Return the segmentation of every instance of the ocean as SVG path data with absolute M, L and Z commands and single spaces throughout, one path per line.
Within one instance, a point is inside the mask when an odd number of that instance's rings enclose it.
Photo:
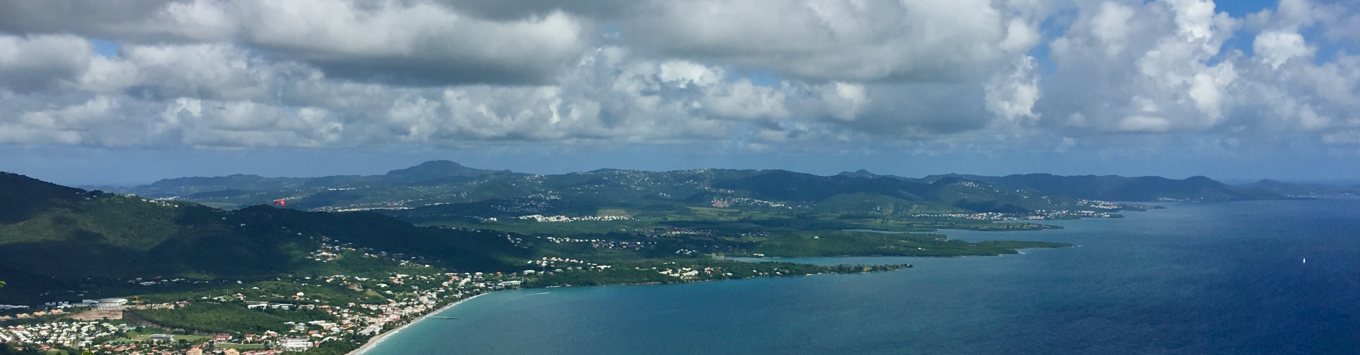
M 916 268 L 883 273 L 754 279 L 677 285 L 559 288 L 495 292 L 448 309 L 439 315 L 459 319 L 428 319 L 414 324 L 375 347 L 367 355 L 416 354 L 1319 354 L 1360 352 L 1360 199 L 1331 199 L 1214 203 L 1171 203 L 1164 209 L 1124 213 L 1128 218 L 1055 221 L 1065 229 L 1021 232 L 944 231 L 952 238 L 974 241 L 997 239 L 1036 240 L 1074 243 L 1076 248 L 1025 250 L 1023 255 L 956 258 L 840 258 L 784 259 L 816 263 L 912 263 Z

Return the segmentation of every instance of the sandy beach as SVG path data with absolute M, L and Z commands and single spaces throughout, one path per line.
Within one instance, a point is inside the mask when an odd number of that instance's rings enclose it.
M 363 346 L 348 353 L 347 355 L 358 355 L 363 354 L 375 347 L 384 341 L 390 336 L 398 333 L 410 326 L 462 303 L 490 293 L 490 292 L 476 295 L 450 304 L 437 310 L 428 313 L 402 326 L 387 332 L 382 333 L 366 342 Z

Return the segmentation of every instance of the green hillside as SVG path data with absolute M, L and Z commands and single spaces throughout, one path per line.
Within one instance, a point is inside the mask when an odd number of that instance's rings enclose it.
M 316 267 L 316 263 L 306 258 L 325 241 L 421 261 L 450 269 L 506 270 L 529 255 L 524 249 L 511 245 L 503 234 L 418 227 L 381 215 L 369 213 L 328 214 L 257 206 L 234 211 L 218 210 L 190 202 L 150 200 L 144 198 L 68 188 L 12 174 L 0 174 L 0 279 L 11 282 L 1 297 L 24 297 L 47 293 L 124 287 L 137 278 L 147 279 L 238 280 L 266 279 Z

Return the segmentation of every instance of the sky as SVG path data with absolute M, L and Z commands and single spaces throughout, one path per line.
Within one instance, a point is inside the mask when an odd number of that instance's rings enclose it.
M 191 1 L 0 0 L 0 170 L 70 185 L 132 185 L 173 177 L 244 173 L 271 176 L 377 174 L 440 158 L 476 167 L 553 174 L 607 168 L 659 170 L 702 168 L 784 169 L 822 174 L 864 169 L 877 173 L 916 176 L 954 172 L 993 175 L 1028 173 L 1205 176 L 1221 179 L 1360 180 L 1360 2 L 1331 0 L 1230 1 L 1186 0 L 579 0 L 395 0 Z

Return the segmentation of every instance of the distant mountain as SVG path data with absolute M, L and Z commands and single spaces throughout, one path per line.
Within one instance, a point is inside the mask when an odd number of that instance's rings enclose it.
M 881 178 L 863 171 L 832 176 L 821 176 L 777 170 L 743 178 L 716 182 L 713 187 L 729 189 L 750 191 L 753 197 L 777 201 L 822 202 L 839 195 L 858 194 L 880 195 L 903 201 L 952 207 L 965 211 L 980 212 L 1000 212 L 1011 213 L 1051 207 L 1052 203 L 1022 192 L 1004 191 L 987 184 L 960 178 L 943 178 L 930 183 L 918 182 L 901 179 Z
M 1352 186 L 1341 186 L 1321 184 L 1297 183 L 1291 183 L 1267 179 L 1263 179 L 1254 183 L 1240 186 L 1243 187 L 1272 192 L 1288 196 L 1349 196 L 1360 195 L 1360 185 Z
M 1004 188 L 1026 190 L 1045 195 L 1063 195 L 1075 198 L 1114 201 L 1165 201 L 1169 200 L 1192 201 L 1217 201 L 1281 199 L 1286 197 L 1277 193 L 1251 188 L 1235 187 L 1226 185 L 1203 176 L 1196 176 L 1181 180 L 1177 180 L 1154 176 L 1144 177 L 1100 176 L 1089 175 L 1081 176 L 1061 176 L 1046 174 L 1011 175 L 1000 177 L 952 174 L 929 176 L 924 179 L 930 181 L 949 178 L 961 178 L 993 184 Z
M 857 178 L 876 178 L 880 176 L 863 169 L 861 169 L 853 172 L 846 171 L 840 173 L 835 176 Z
M 391 190 L 401 190 L 408 186 L 424 186 L 467 182 L 482 177 L 496 175 L 519 175 L 507 170 L 500 171 L 470 168 L 451 161 L 437 160 L 404 169 L 393 170 L 383 175 L 346 175 L 304 178 L 282 178 L 240 174 L 220 177 L 192 177 L 164 179 L 151 184 L 127 188 L 108 188 L 113 192 L 134 194 L 148 198 L 187 200 L 204 203 L 213 207 L 234 208 L 258 204 L 266 204 L 276 199 L 297 199 L 320 194 L 319 202 L 289 201 L 297 206 L 310 208 L 347 203 L 346 198 L 354 193 L 335 192 L 358 189 Z
M 437 160 L 423 163 L 409 168 L 390 171 L 383 176 L 384 181 L 395 184 L 405 184 L 452 178 L 473 178 L 496 174 L 514 174 L 508 170 L 498 171 L 470 168 L 455 162 L 444 160 Z
M 970 175 L 940 175 L 917 179 L 875 174 L 865 170 L 822 176 L 778 170 L 703 169 L 659 172 L 610 169 L 555 175 L 535 175 L 471 168 L 449 161 L 432 161 L 408 168 L 393 170 L 381 175 L 302 178 L 265 178 L 248 174 L 222 177 L 169 179 L 121 191 L 156 198 L 191 201 L 219 208 L 231 209 L 285 199 L 289 209 L 336 212 L 369 210 L 394 211 L 418 209 L 414 212 L 382 212 L 412 221 L 453 216 L 498 217 L 539 214 L 593 215 L 604 209 L 628 209 L 660 215 L 700 207 L 780 204 L 825 213 L 912 214 L 955 212 L 1014 212 L 1073 208 L 1079 199 L 1115 201 L 1219 201 L 1285 198 L 1281 194 L 1252 187 L 1231 187 L 1204 177 L 1177 180 L 1155 177 L 1016 175 L 997 177 Z
M 116 286 L 134 278 L 257 279 L 292 273 L 316 265 L 305 258 L 326 238 L 362 248 L 417 257 L 451 269 L 508 270 L 515 266 L 510 261 L 527 256 L 524 250 L 510 243 L 499 233 L 422 228 L 376 213 L 318 213 L 259 206 L 232 211 L 218 210 L 190 202 L 154 200 L 64 187 L 15 174 L 0 173 L 0 279 L 10 282 L 0 295 L 0 303 L 11 297 L 30 299 L 44 292 L 82 289 L 86 286 Z

